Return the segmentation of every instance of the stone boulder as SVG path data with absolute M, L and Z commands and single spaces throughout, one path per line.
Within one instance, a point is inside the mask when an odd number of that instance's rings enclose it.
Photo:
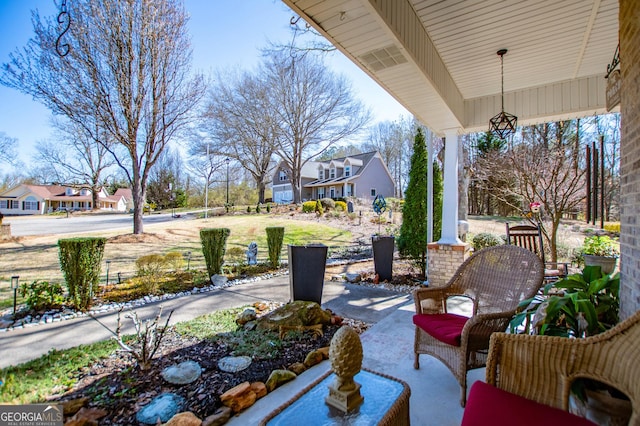
M 273 370 L 270 375 L 265 385 L 268 391 L 271 392 L 278 387 L 296 378 L 298 376 L 294 372 L 287 370 L 277 369 L 279 370 Z
M 182 412 L 173 416 L 168 422 L 163 425 L 165 426 L 201 426 L 202 422 L 194 413 L 190 412 Z
M 254 404 L 257 398 L 257 394 L 253 391 L 249 382 L 244 382 L 228 390 L 220 396 L 222 404 L 231 408 L 234 413 L 236 413 Z
M 318 303 L 307 301 L 293 301 L 257 319 L 257 329 L 264 330 L 278 331 L 281 326 L 287 326 L 291 327 L 296 326 L 327 325 L 331 324 L 332 313 L 328 310 L 323 310 Z
M 202 426 L 222 426 L 228 422 L 232 414 L 232 409 L 226 406 L 222 406 L 216 410 L 213 414 L 205 418 L 202 423 Z

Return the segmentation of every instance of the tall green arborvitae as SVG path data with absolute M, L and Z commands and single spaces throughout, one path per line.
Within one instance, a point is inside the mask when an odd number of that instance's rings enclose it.
M 433 165 L 433 241 L 437 241 L 441 238 L 442 224 L 442 214 L 443 192 L 443 176 L 442 169 L 437 161 L 434 160 Z
M 403 219 L 397 243 L 400 254 L 411 259 L 416 266 L 420 268 L 423 277 L 426 271 L 427 229 L 427 152 L 423 130 L 419 128 L 415 137 L 409 175 L 409 180 L 405 194 L 405 200 L 402 211 Z

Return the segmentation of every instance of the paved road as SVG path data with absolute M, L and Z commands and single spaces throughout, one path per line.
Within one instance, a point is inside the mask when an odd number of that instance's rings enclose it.
M 133 229 L 133 216 L 130 214 L 107 214 L 85 215 L 72 215 L 68 217 L 64 216 L 43 216 L 17 217 L 5 217 L 3 223 L 7 223 L 11 224 L 11 232 L 12 236 L 46 235 L 56 235 L 127 228 Z M 173 218 L 170 213 L 162 214 L 144 215 L 143 220 L 144 224 L 153 224 L 167 222 L 177 220 L 187 220 L 195 216 L 182 214 L 180 218 Z

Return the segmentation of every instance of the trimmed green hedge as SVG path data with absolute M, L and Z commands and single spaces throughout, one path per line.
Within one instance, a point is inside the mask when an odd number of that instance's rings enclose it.
M 281 249 L 282 249 L 284 234 L 284 227 L 266 227 L 268 249 L 269 255 L 269 259 L 270 263 L 273 268 L 278 268 L 280 265 Z
M 83 238 L 75 238 L 58 240 L 60 266 L 64 275 L 69 294 L 69 298 L 74 307 L 80 310 L 86 310 L 91 306 L 93 295 L 99 291 L 99 280 L 106 238 L 96 237 L 87 237 Z
M 209 277 L 222 273 L 222 266 L 224 262 L 224 258 L 227 238 L 230 234 L 230 229 L 226 228 L 205 228 L 200 231 L 200 237 Z

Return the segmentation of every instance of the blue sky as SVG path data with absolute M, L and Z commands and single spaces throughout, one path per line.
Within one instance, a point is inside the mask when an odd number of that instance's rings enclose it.
M 290 39 L 289 20 L 293 13 L 280 0 L 185 0 L 185 6 L 191 17 L 188 25 L 192 40 L 194 69 L 207 73 L 222 68 L 238 67 L 244 69 L 253 67 L 260 59 L 259 49 L 265 47 L 269 41 L 284 42 Z M 0 131 L 18 140 L 19 159 L 27 165 L 33 152 L 36 141 L 48 139 L 50 135 L 50 112 L 43 106 L 17 91 L 0 86 Z M 31 10 L 38 9 L 41 15 L 57 15 L 58 11 L 53 0 L 0 0 L 0 64 L 8 62 L 10 53 L 24 46 L 32 35 Z M 393 120 L 409 113 L 364 73 L 339 52 L 335 52 L 328 59 L 328 66 L 333 70 L 346 76 L 352 83 L 356 96 L 373 111 L 374 121 Z

